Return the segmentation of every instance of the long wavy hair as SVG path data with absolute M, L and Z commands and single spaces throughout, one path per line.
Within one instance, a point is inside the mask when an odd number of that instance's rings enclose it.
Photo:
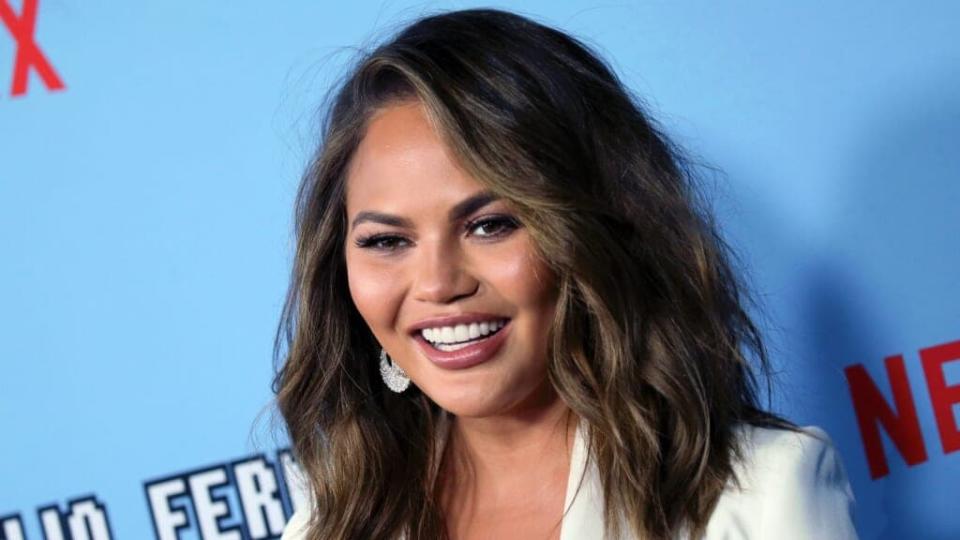
M 660 540 L 685 532 L 700 536 L 741 454 L 736 427 L 745 424 L 791 426 L 759 405 L 757 380 L 769 380 L 768 360 L 759 333 L 745 309 L 748 300 L 730 262 L 731 258 L 695 188 L 694 168 L 645 113 L 607 64 L 580 41 L 560 31 L 509 12 L 483 9 L 450 12 L 421 18 L 361 58 L 335 90 L 320 133 L 322 141 L 302 180 L 295 208 L 296 255 L 275 345 L 277 403 L 314 500 L 309 539 L 446 538 L 447 534 L 438 497 L 440 408 L 415 387 L 399 395 L 386 390 L 378 373 L 377 343 L 349 297 L 344 252 L 346 229 L 344 189 L 348 165 L 374 112 L 401 101 L 419 100 L 461 165 L 486 187 L 509 202 L 558 278 L 559 298 L 550 336 L 548 377 L 559 396 L 586 427 L 588 449 L 601 474 L 607 532 Z

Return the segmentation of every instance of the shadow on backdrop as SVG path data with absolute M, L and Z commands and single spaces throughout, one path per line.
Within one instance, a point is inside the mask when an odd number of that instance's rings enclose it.
M 928 460 L 909 468 L 888 438 L 883 442 L 891 474 L 876 480 L 870 480 L 844 377 L 806 381 L 808 386 L 825 385 L 823 411 L 837 411 L 838 424 L 831 432 L 840 447 L 847 451 L 845 458 L 858 500 L 858 524 L 864 537 L 886 539 L 960 539 L 960 521 L 957 517 L 957 487 L 960 483 L 960 454 L 943 454 L 917 350 L 960 338 L 960 300 L 958 294 L 960 259 L 960 155 L 957 151 L 960 134 L 960 80 L 933 83 L 927 90 L 890 105 L 865 137 L 846 177 L 839 178 L 846 189 L 844 202 L 830 224 L 836 235 L 803 277 L 801 286 L 807 293 L 799 308 L 808 339 L 803 340 L 805 358 L 831 371 L 862 362 L 890 403 L 889 383 L 882 359 L 902 353 L 922 428 Z

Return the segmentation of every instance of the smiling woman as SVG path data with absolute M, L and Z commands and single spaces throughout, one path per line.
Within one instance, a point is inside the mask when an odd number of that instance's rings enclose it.
M 496 10 L 469 10 L 424 17 L 363 58 L 335 94 L 316 157 L 303 179 L 297 202 L 297 257 L 278 338 L 277 401 L 312 495 L 287 526 L 284 539 L 493 538 L 591 539 L 606 538 L 853 538 L 850 487 L 827 435 L 816 428 L 799 428 L 758 406 L 755 372 L 765 376 L 767 363 L 760 336 L 743 307 L 743 295 L 707 212 L 700 208 L 680 154 L 655 127 L 605 64 L 574 38 L 520 16 Z
M 437 405 L 461 418 L 492 417 L 515 414 L 547 391 L 547 340 L 558 291 L 551 270 L 537 254 L 531 239 L 506 203 L 458 166 L 417 100 L 388 106 L 373 117 L 346 173 L 346 211 L 350 227 L 345 254 L 350 294 L 356 307 L 376 339 L 398 365 Z

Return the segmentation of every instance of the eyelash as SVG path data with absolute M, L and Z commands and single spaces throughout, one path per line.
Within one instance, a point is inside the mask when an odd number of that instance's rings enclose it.
M 464 227 L 465 231 L 469 232 L 480 226 L 498 225 L 496 232 L 479 237 L 483 240 L 490 240 L 503 237 L 520 227 L 516 220 L 508 216 L 486 216 L 467 223 Z M 393 234 L 374 234 L 374 235 L 356 238 L 355 245 L 359 248 L 390 252 L 399 249 L 398 242 L 408 241 L 403 237 Z M 383 245 L 387 241 L 391 245 Z

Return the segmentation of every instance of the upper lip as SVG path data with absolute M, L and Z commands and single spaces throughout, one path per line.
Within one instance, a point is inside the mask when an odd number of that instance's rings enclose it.
M 477 322 L 505 319 L 510 317 L 486 313 L 465 313 L 462 314 L 439 316 L 421 320 L 413 325 L 409 329 L 409 333 L 413 334 L 425 328 L 433 328 L 447 326 L 454 326 L 458 324 L 467 324 Z

